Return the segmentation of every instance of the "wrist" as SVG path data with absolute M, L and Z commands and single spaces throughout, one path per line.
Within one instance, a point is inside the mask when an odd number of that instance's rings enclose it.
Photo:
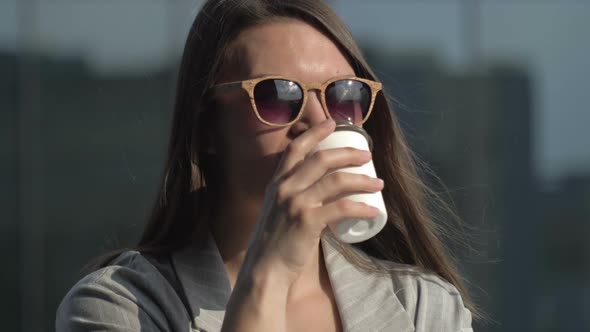
M 279 331 L 284 330 L 286 308 L 287 304 L 288 288 L 284 282 L 277 278 L 275 274 L 260 270 L 253 273 L 245 273 L 241 272 L 237 280 L 226 308 L 226 314 L 223 325 L 222 331 L 258 330 Z
M 250 292 L 255 292 L 264 297 L 271 295 L 275 295 L 280 298 L 283 293 L 286 299 L 286 297 L 292 282 L 289 276 L 270 264 L 258 264 L 258 266 L 248 269 L 242 269 L 239 274 L 236 283 L 236 288 L 240 287 L 243 291 Z

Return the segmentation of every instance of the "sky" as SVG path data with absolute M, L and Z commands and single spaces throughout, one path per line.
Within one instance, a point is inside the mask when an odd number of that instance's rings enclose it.
M 536 173 L 542 180 L 551 181 L 572 173 L 590 174 L 590 111 L 584 97 L 589 96 L 590 62 L 590 0 L 513 0 L 480 0 L 478 59 L 483 64 L 507 60 L 527 67 L 533 79 L 533 159 Z M 21 19 L 27 0 L 1 0 L 0 5 L 0 50 L 11 51 L 26 48 L 32 48 L 51 55 L 67 57 L 83 57 L 92 69 L 104 74 L 128 71 L 145 71 L 170 64 L 180 56 L 187 31 L 201 4 L 201 0 L 176 0 L 172 2 L 153 0 L 66 0 L 38 1 L 37 11 L 27 11 L 37 20 Z M 475 59 L 465 46 L 462 4 L 466 1 L 452 0 L 424 1 L 332 0 L 331 4 L 359 40 L 390 41 L 382 46 L 392 52 L 397 49 L 431 51 L 451 70 L 460 71 Z

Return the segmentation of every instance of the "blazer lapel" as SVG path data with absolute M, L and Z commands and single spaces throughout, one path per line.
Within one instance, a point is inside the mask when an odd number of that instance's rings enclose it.
M 386 275 L 369 274 L 355 267 L 340 253 L 332 243 L 335 239 L 327 231 L 321 241 L 324 258 L 342 323 L 345 332 L 385 331 L 414 331 L 414 324 L 395 294 L 391 278 Z M 222 258 L 212 235 L 208 232 L 206 241 L 194 244 L 172 255 L 178 277 L 193 315 L 193 323 L 196 328 L 211 332 L 220 331 L 225 313 L 225 308 L 232 293 Z M 362 251 L 356 250 L 360 255 L 367 257 Z
M 178 277 L 187 297 L 188 302 L 193 315 L 193 323 L 196 328 L 210 332 L 215 331 L 220 331 L 225 313 L 225 308 L 231 294 L 231 287 L 225 269 L 222 258 L 216 244 L 210 232 L 207 235 L 207 240 L 202 243 L 191 245 L 173 255 L 174 263 L 176 267 Z
M 366 273 L 347 261 L 345 257 L 333 246 L 332 241 L 338 241 L 327 233 L 322 237 L 321 243 L 326 266 L 343 326 L 344 332 L 379 331 L 414 331 L 415 329 L 411 319 L 394 292 L 391 276 Z M 368 257 L 362 251 L 356 250 L 361 256 Z

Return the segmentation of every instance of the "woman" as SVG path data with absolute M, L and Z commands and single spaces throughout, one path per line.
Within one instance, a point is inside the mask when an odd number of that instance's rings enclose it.
M 203 6 L 190 31 L 181 63 L 168 160 L 158 200 L 138 248 L 109 256 L 99 268 L 76 284 L 63 300 L 57 314 L 57 331 L 219 331 L 471 331 L 471 307 L 459 276 L 446 252 L 426 207 L 425 196 L 433 194 L 419 181 L 412 157 L 378 82 L 345 27 L 329 8 L 317 0 L 278 1 L 266 0 L 210 0 Z M 351 192 L 374 192 L 382 190 L 390 220 L 376 237 L 357 245 L 338 243 L 325 226 L 347 218 L 373 218 L 377 213 L 376 208 L 337 197 Z M 317 143 L 330 134 L 342 117 L 364 127 L 374 140 L 373 154 L 346 147 L 311 153 Z M 331 169 L 367 163 L 372 157 L 381 180 L 348 173 L 328 173 Z M 343 84 L 350 86 L 348 98 L 334 86 Z

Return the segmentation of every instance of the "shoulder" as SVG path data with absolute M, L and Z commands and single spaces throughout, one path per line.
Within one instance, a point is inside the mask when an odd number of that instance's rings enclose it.
M 57 311 L 56 320 L 56 330 L 62 331 L 106 330 L 113 331 L 126 331 L 131 330 L 154 331 L 174 329 L 170 324 L 179 321 L 186 322 L 184 329 L 190 321 L 185 312 L 182 302 L 172 286 L 158 268 L 143 255 L 136 251 L 126 251 L 113 260 L 110 265 L 95 271 L 84 277 L 71 288 L 62 301 Z
M 378 260 L 379 264 L 388 270 L 393 284 L 395 294 L 408 313 L 413 318 L 416 331 L 472 331 L 472 318 L 471 313 L 464 303 L 461 294 L 454 285 L 448 282 L 435 273 L 427 271 L 416 266 L 396 263 L 382 260 Z

